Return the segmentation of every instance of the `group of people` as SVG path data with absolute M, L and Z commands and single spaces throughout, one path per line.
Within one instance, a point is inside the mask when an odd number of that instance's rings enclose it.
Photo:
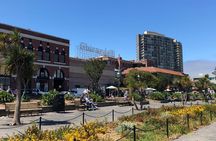
M 120 91 L 116 90 L 109 90 L 108 95 L 107 96 L 112 98 L 117 97 L 124 97 L 125 100 L 128 100 L 129 96 L 129 94 L 128 90 L 118 90 Z
M 92 99 L 90 99 L 89 94 L 90 91 L 87 89 L 85 91 L 84 89 L 82 96 L 80 98 L 80 102 L 81 104 L 85 104 L 87 108 L 87 110 L 94 110 L 98 109 L 98 108 L 95 103 L 94 103 Z

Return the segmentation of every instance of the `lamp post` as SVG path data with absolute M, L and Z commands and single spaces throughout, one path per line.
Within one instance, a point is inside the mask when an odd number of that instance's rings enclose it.
M 118 69 L 117 74 L 118 86 L 117 84 L 118 88 L 118 97 L 119 95 L 119 89 L 121 82 L 121 73 L 120 69 Z

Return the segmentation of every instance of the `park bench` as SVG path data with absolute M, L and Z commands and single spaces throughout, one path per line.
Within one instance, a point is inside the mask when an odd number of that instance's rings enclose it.
M 20 113 L 23 114 L 29 114 L 27 115 L 31 114 L 29 115 L 38 114 L 42 114 L 42 108 L 40 107 L 38 102 L 21 102 Z M 14 113 L 15 109 L 15 103 L 5 103 L 5 109 L 7 113 L 8 118 L 10 114 Z
M 86 103 L 81 103 L 80 99 L 75 99 L 74 102 L 75 108 L 78 110 L 82 109 L 84 110 L 88 107 L 84 104 Z
M 125 98 L 123 97 L 117 97 L 116 100 L 117 104 L 121 106 L 132 106 L 133 105 L 129 99 L 125 100 Z

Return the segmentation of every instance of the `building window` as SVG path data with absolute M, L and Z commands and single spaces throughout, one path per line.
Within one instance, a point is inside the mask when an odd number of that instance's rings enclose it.
M 21 43 L 21 47 L 24 48 L 25 48 L 25 45 L 22 41 Z
M 24 48 L 25 48 L 24 39 L 25 38 L 21 37 L 20 42 L 21 47 Z
M 27 48 L 28 50 L 32 51 L 33 49 L 33 48 L 32 44 L 29 44 Z
M 45 51 L 45 59 L 46 61 L 50 61 L 50 48 L 47 47 Z
M 59 52 L 57 48 L 55 51 L 54 58 L 54 62 L 59 62 Z
M 47 69 L 45 68 L 41 68 L 39 71 L 38 77 L 39 76 L 41 78 L 49 78 L 49 73 Z
M 54 76 L 54 78 L 59 78 L 63 79 L 64 78 L 64 74 L 62 70 L 56 70 Z
M 61 54 L 60 58 L 60 62 L 65 63 L 65 51 L 62 51 Z
M 43 60 L 43 47 L 38 47 L 38 60 Z

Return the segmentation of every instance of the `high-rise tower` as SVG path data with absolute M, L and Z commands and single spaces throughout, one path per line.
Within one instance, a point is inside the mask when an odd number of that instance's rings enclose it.
M 166 37 L 165 35 L 154 32 L 145 31 L 144 34 L 138 34 L 137 37 L 136 48 L 136 52 L 137 60 L 144 60 L 146 59 L 151 61 L 153 66 L 156 67 L 173 70 L 176 71 L 183 72 L 183 67 L 182 48 L 182 44 L 176 40 L 169 37 Z

